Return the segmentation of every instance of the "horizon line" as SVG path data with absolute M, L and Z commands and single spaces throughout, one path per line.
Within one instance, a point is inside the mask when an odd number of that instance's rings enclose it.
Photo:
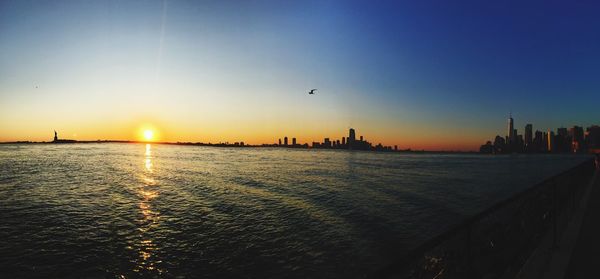
M 197 146 L 222 147 L 257 148 L 255 147 L 270 148 L 309 149 L 323 149 L 340 150 L 363 151 L 390 152 L 402 153 L 400 152 L 427 153 L 480 153 L 475 150 L 461 150 L 457 149 L 453 150 L 427 149 L 415 149 L 409 148 L 393 150 L 367 150 L 338 148 L 319 148 L 311 146 L 308 143 L 292 145 L 279 145 L 275 143 L 247 144 L 241 145 L 242 141 L 232 143 L 224 142 L 213 143 L 184 141 L 150 141 L 128 140 L 105 139 L 89 140 L 81 140 L 61 139 L 66 142 L 42 141 L 31 141 L 27 140 L 7 141 L 0 141 L 0 144 L 65 144 L 88 143 L 122 143 L 145 144 L 155 144 L 178 145 Z

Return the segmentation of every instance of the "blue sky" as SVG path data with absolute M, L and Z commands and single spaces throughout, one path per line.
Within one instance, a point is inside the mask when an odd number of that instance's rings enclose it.
M 590 1 L 507 1 L 498 2 L 470 1 L 89 1 L 1 1 L 0 6 L 0 120 L 1 140 L 45 140 L 50 129 L 59 129 L 70 136 L 82 139 L 111 138 L 131 139 L 136 126 L 149 123 L 161 131 L 165 140 L 274 142 L 277 137 L 296 136 L 301 141 L 321 140 L 325 136 L 340 137 L 350 125 L 373 141 L 415 148 L 438 149 L 475 149 L 480 142 L 504 132 L 507 114 L 512 110 L 517 128 L 521 131 L 526 122 L 541 130 L 565 126 L 599 124 L 600 23 L 597 19 L 600 5 Z M 308 96 L 304 91 L 318 87 L 318 95 Z

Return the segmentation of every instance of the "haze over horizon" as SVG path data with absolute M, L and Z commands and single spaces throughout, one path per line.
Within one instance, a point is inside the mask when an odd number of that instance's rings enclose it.
M 311 1 L 288 2 L 274 1 L 205 2 L 145 1 L 1 1 L 0 6 L 0 141 L 50 141 L 56 129 L 62 138 L 81 140 L 111 139 L 120 140 L 138 140 L 143 129 L 153 129 L 159 141 L 272 143 L 285 136 L 297 138 L 301 143 L 345 136 L 350 126 L 372 143 L 427 150 L 477 150 L 482 143 L 498 134 L 504 136 L 507 114 L 512 111 L 516 127 L 521 134 L 526 123 L 532 123 L 534 131 L 599 124 L 600 82 L 600 23 L 597 19 L 600 4 L 592 2 L 544 1 L 495 3 L 467 1 L 449 3 L 432 1 L 405 2 Z M 314 96 L 306 93 L 312 88 L 319 89 Z

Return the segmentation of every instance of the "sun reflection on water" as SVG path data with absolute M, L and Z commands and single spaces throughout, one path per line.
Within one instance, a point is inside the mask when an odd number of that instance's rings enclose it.
M 151 173 L 153 172 L 152 167 L 152 159 L 151 144 L 146 144 L 145 159 L 145 168 L 147 172 Z
M 143 274 L 152 273 L 156 273 L 161 274 L 163 271 L 156 266 L 162 261 L 157 259 L 156 254 L 158 250 L 157 246 L 152 236 L 159 224 L 160 218 L 160 213 L 154 209 L 151 202 L 159 196 L 159 191 L 156 189 L 157 185 L 155 178 L 153 176 L 154 171 L 153 166 L 152 148 L 151 144 L 146 144 L 144 156 L 144 170 L 141 176 L 141 182 L 137 192 L 140 198 L 139 209 L 141 214 L 138 223 L 139 239 L 136 245 L 138 252 L 138 257 L 135 263 L 134 272 Z

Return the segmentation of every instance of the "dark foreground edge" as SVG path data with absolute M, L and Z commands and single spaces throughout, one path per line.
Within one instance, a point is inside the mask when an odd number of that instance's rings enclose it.
M 398 258 L 384 268 L 371 275 L 372 278 L 437 278 L 509 278 L 514 276 L 529 257 L 545 234 L 552 233 L 555 246 L 574 212 L 577 204 L 581 199 L 585 189 L 594 172 L 593 158 L 582 163 L 493 205 L 487 209 L 444 232 Z

